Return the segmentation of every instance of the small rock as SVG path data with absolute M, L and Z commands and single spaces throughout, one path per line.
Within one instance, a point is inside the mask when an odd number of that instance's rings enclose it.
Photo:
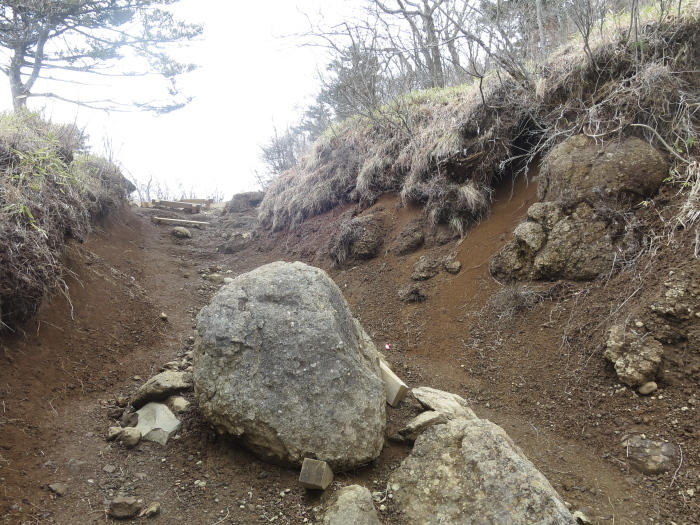
M 107 510 L 106 508 L 106 513 L 110 516 L 116 519 L 129 519 L 137 516 L 142 507 L 142 501 L 138 500 L 134 497 L 130 497 L 118 496 L 111 501 Z
M 140 431 L 133 427 L 129 427 L 122 429 L 120 436 L 120 440 L 126 448 L 133 448 L 138 444 L 141 439 L 142 435 Z
M 54 483 L 49 485 L 49 489 L 54 493 L 59 496 L 63 496 L 66 493 L 67 489 L 67 485 L 63 483 Z
M 455 260 L 454 260 L 445 264 L 444 268 L 446 272 L 450 273 L 451 274 L 458 274 L 461 270 L 462 266 L 460 262 Z
M 122 416 L 124 412 L 124 408 L 112 408 L 108 410 L 107 415 L 109 418 L 117 420 Z
M 658 389 L 658 385 L 654 381 L 650 381 L 642 385 L 638 390 L 638 392 L 643 395 L 648 395 L 654 392 Z
M 217 273 L 214 273 L 209 275 L 207 279 L 211 282 L 216 283 L 224 283 L 225 279 L 222 275 Z
M 160 316 L 159 316 L 161 320 L 166 321 L 168 320 L 168 316 L 165 312 L 161 312 Z
M 161 511 L 161 506 L 159 502 L 152 502 L 140 512 L 138 516 L 141 517 L 151 517 L 157 515 Z
M 593 525 L 593 523 L 584 513 L 580 511 L 575 511 L 577 512 L 572 513 L 572 516 L 578 525 Z
M 166 403 L 167 405 L 173 413 L 181 413 L 186 412 L 191 408 L 191 404 L 188 400 L 183 397 L 179 396 L 173 396 L 168 399 Z
M 163 369 L 166 370 L 174 371 L 178 371 L 180 364 L 178 361 L 170 361 L 163 365 Z
M 124 429 L 121 427 L 110 427 L 107 432 L 107 433 L 106 437 L 107 441 L 112 441 L 119 437 Z
M 427 295 L 418 284 L 412 284 L 402 288 L 398 292 L 398 297 L 402 302 L 407 303 L 418 303 L 426 301 L 429 297 Z
M 635 436 L 623 442 L 627 450 L 627 458 L 631 466 L 645 475 L 654 475 L 663 473 L 668 471 L 675 465 L 676 448 L 673 444 L 645 439 L 641 436 Z
M 133 427 L 137 424 L 138 420 L 138 415 L 134 412 L 125 412 L 122 416 L 120 423 L 121 427 Z
M 128 403 L 128 398 L 124 396 L 119 396 L 116 398 L 116 402 L 119 407 L 125 407 Z
M 431 258 L 425 257 L 421 257 L 417 263 L 414 266 L 411 279 L 418 281 L 422 281 L 430 279 L 439 273 L 439 262 Z
M 179 227 L 174 227 L 171 233 L 174 237 L 183 239 L 187 239 L 192 238 L 192 234 L 191 233 L 187 228 L 181 227 L 177 226 Z
M 107 473 L 111 474 L 116 470 L 116 466 L 112 465 L 106 465 L 102 470 Z

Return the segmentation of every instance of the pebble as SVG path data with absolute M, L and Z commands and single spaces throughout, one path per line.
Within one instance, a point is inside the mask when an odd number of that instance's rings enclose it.
M 118 496 L 111 501 L 106 512 L 108 515 L 116 519 L 128 519 L 136 516 L 142 508 L 142 501 L 138 500 L 134 497 L 130 497 Z
M 120 439 L 123 444 L 126 448 L 133 448 L 138 444 L 141 439 L 141 432 L 135 428 L 131 427 L 123 428 L 120 435 Z
M 160 513 L 161 508 L 161 504 L 158 502 L 151 502 L 148 506 L 141 511 L 138 516 L 141 517 L 151 517 L 156 515 Z
M 116 470 L 116 466 L 112 465 L 106 465 L 102 470 L 107 473 L 111 474 Z
M 658 387 L 656 383 L 652 381 L 650 381 L 641 386 L 638 390 L 639 393 L 643 395 L 648 395 L 654 392 L 658 389 Z
M 67 485 L 63 483 L 54 483 L 49 485 L 49 489 L 54 493 L 59 496 L 63 496 L 66 493 L 67 489 Z

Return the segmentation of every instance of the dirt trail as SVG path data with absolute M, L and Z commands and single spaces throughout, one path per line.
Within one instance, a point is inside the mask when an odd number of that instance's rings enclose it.
M 162 503 L 162 513 L 154 523 L 301 523 L 315 520 L 319 506 L 334 494 L 332 489 L 321 495 L 310 494 L 296 484 L 296 471 L 265 464 L 211 431 L 196 409 L 184 418 L 182 432 L 166 448 L 146 443 L 131 451 L 104 440 L 105 430 L 114 423 L 107 415 L 119 396 L 128 396 L 163 365 L 189 351 L 194 315 L 218 288 L 201 276 L 214 271 L 231 277 L 273 260 L 302 260 L 326 269 L 344 292 L 354 312 L 378 346 L 391 345 L 386 357 L 410 386 L 427 385 L 455 392 L 469 400 L 477 414 L 502 425 L 572 507 L 583 509 L 600 524 L 699 523 L 695 499 L 676 494 L 700 484 L 697 459 L 698 433 L 685 436 L 686 463 L 669 490 L 670 475 L 654 481 L 629 471 L 618 443 L 621 432 L 652 427 L 666 416 L 666 404 L 614 395 L 615 376 L 599 355 L 577 352 L 561 343 L 572 317 L 592 312 L 596 301 L 614 301 L 614 287 L 589 286 L 587 311 L 575 294 L 542 304 L 502 324 L 484 308 L 494 291 L 502 287 L 488 275 L 488 258 L 500 248 L 535 198 L 535 185 L 520 179 L 512 189 L 508 183 L 496 193 L 492 216 L 470 231 L 467 238 L 398 258 L 388 251 L 377 259 L 334 270 L 324 248 L 343 208 L 308 221 L 297 232 L 261 236 L 243 252 L 229 256 L 215 251 L 236 221 L 213 212 L 209 230 L 193 230 L 193 240 L 175 240 L 167 227 L 151 224 L 152 210 L 128 209 L 85 243 L 71 248 L 70 300 L 58 295 L 24 331 L 0 340 L 0 523 L 56 523 L 65 525 L 104 522 L 103 503 L 119 492 Z M 408 305 L 398 301 L 396 291 L 409 282 L 413 266 L 421 256 L 456 257 L 464 268 L 458 276 L 443 272 L 425 283 L 428 302 Z M 333 488 L 352 482 L 383 490 L 392 469 L 410 452 L 409 447 L 389 441 L 383 455 L 370 466 L 337 475 Z M 381 209 L 392 218 L 390 232 L 397 232 L 420 212 L 400 207 L 397 197 L 387 195 L 363 214 Z M 411 402 L 389 412 L 389 433 L 416 412 Z M 386 523 L 404 523 L 390 504 L 381 519 Z M 65 483 L 68 491 L 59 498 L 48 489 L 49 483 Z M 636 413 L 646 413 L 652 425 L 633 422 Z

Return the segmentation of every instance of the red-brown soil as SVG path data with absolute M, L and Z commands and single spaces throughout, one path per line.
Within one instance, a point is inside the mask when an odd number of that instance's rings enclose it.
M 201 276 L 214 271 L 230 277 L 275 260 L 301 260 L 326 269 L 345 294 L 356 316 L 399 374 L 412 387 L 424 385 L 455 392 L 467 399 L 477 414 L 502 426 L 568 502 L 600 524 L 700 524 L 700 433 L 697 410 L 688 400 L 699 397 L 700 357 L 697 348 L 670 354 L 663 363 L 658 395 L 643 398 L 622 387 L 601 352 L 605 331 L 660 284 L 669 270 L 700 265 L 681 231 L 675 243 L 660 243 L 657 251 L 620 275 L 590 283 L 560 283 L 559 293 L 513 315 L 488 299 L 504 286 L 488 276 L 488 260 L 510 237 L 512 230 L 536 198 L 535 185 L 521 179 L 514 185 L 506 184 L 496 193 L 491 217 L 472 229 L 464 239 L 399 257 L 388 250 L 374 260 L 351 262 L 343 268 L 332 268 L 327 243 L 343 210 L 338 209 L 304 223 L 295 233 L 259 234 L 248 248 L 232 256 L 215 251 L 236 221 L 213 211 L 208 230 L 193 230 L 193 239 L 177 241 L 166 227 L 149 222 L 155 210 L 131 208 L 114 217 L 84 243 L 70 246 L 69 296 L 57 295 L 35 320 L 0 341 L 0 524 L 58 523 L 64 525 L 105 522 L 105 502 L 120 493 L 162 503 L 162 512 L 152 522 L 193 524 L 315 522 L 323 505 L 341 485 L 358 483 L 383 492 L 391 472 L 410 451 L 409 446 L 388 441 L 382 457 L 364 468 L 337 474 L 333 487 L 323 494 L 307 492 L 296 483 L 298 471 L 265 464 L 212 431 L 195 408 L 185 417 L 179 437 L 164 448 L 144 442 L 130 451 L 105 440 L 105 431 L 115 423 L 107 416 L 119 396 L 128 396 L 166 363 L 190 351 L 194 316 L 218 288 Z M 634 432 L 674 443 L 683 451 L 676 468 L 658 477 L 646 477 L 628 468 L 621 440 Z M 414 304 L 399 302 L 397 291 L 409 283 L 414 263 L 422 256 L 453 257 L 463 265 L 458 276 L 442 272 L 423 284 L 428 301 Z M 401 207 L 396 196 L 385 196 L 364 214 L 381 209 L 391 221 L 388 236 L 394 236 L 421 210 Z M 417 410 L 408 400 L 397 409 L 388 408 L 388 435 Z M 404 523 L 388 498 L 380 515 L 385 523 Z M 53 495 L 47 485 L 61 481 L 68 486 L 64 496 Z M 539 283 L 530 290 L 549 290 L 553 283 Z M 116 467 L 112 474 L 102 470 L 107 464 Z M 193 484 L 196 480 L 206 481 L 204 489 Z

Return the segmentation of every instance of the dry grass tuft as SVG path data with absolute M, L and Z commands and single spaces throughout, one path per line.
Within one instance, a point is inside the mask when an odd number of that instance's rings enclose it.
M 431 221 L 448 223 L 461 234 L 487 214 L 494 185 L 507 176 L 515 175 L 535 157 L 572 135 L 583 133 L 602 143 L 630 135 L 639 136 L 672 156 L 676 163 L 687 164 L 698 152 L 698 108 L 700 104 L 700 57 L 694 44 L 700 37 L 700 22 L 691 15 L 680 21 L 648 23 L 635 43 L 625 35 L 624 21 L 615 20 L 611 29 L 593 44 L 590 59 L 576 44 L 565 45 L 539 66 L 534 86 L 522 86 L 501 76 L 491 75 L 481 85 L 473 84 L 402 95 L 370 116 L 355 117 L 332 127 L 316 142 L 300 164 L 274 181 L 261 205 L 260 224 L 274 230 L 292 228 L 308 218 L 347 202 L 373 203 L 383 192 L 399 192 L 404 202 L 422 202 Z
M 0 181 L 0 323 L 4 326 L 27 320 L 35 313 L 43 301 L 53 290 L 66 290 L 62 278 L 65 271 L 62 261 L 63 248 L 69 236 L 81 241 L 89 231 L 92 222 L 125 202 L 128 185 L 116 166 L 101 159 L 85 154 L 82 133 L 74 126 L 61 126 L 44 121 L 35 113 L 0 115 L 0 167 L 2 174 Z

